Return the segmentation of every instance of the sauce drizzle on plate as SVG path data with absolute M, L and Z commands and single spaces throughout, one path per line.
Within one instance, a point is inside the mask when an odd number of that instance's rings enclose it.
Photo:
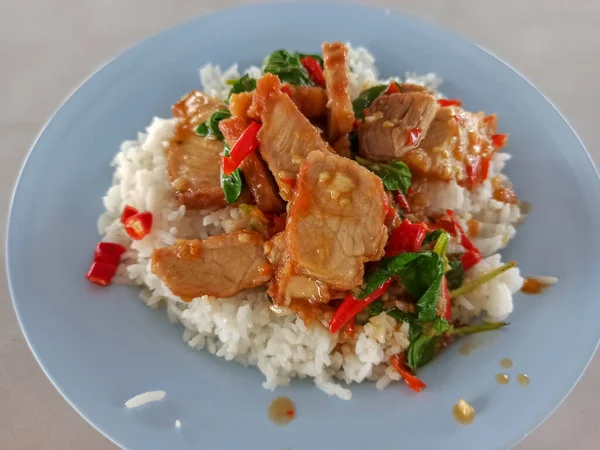
M 295 410 L 295 406 L 292 400 L 286 397 L 281 396 L 274 399 L 270 404 L 268 410 L 268 416 L 271 421 L 275 424 L 279 426 L 287 425 L 289 423 L 294 419 L 296 414 Z

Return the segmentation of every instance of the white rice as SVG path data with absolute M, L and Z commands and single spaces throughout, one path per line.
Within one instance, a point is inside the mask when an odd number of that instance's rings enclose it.
M 175 427 L 179 429 L 181 428 L 181 422 L 180 420 L 176 420 L 175 423 Z
M 151 308 L 165 305 L 170 322 L 181 322 L 185 328 L 183 338 L 189 346 L 241 364 L 257 366 L 265 376 L 264 388 L 270 389 L 289 384 L 293 378 L 311 377 L 321 390 L 344 399 L 351 399 L 351 390 L 339 384 L 374 380 L 379 390 L 401 377 L 395 370 L 385 364 L 388 359 L 408 347 L 408 324 L 403 324 L 384 314 L 374 317 L 362 328 L 358 328 L 355 338 L 342 342 L 319 322 L 307 328 L 295 315 L 273 309 L 263 289 L 250 289 L 231 298 L 200 297 L 187 304 L 172 293 L 151 271 L 150 260 L 153 249 L 173 244 L 177 238 L 203 238 L 249 227 L 250 218 L 237 208 L 229 207 L 218 210 L 189 211 L 175 203 L 167 174 L 165 148 L 174 131 L 176 120 L 155 118 L 147 129 L 136 140 L 124 142 L 114 160 L 115 173 L 112 186 L 103 199 L 106 210 L 98 220 L 98 229 L 104 240 L 124 244 L 128 249 L 113 281 L 141 286 L 140 298 Z M 466 274 L 467 280 L 501 264 L 498 252 L 515 234 L 515 226 L 522 218 L 518 207 L 493 200 L 491 183 L 487 181 L 471 193 L 455 183 L 429 183 L 429 194 L 432 199 L 431 214 L 452 208 L 463 226 L 472 217 L 482 222 L 481 235 L 473 241 L 488 257 Z M 465 321 L 481 314 L 489 321 L 506 317 L 513 309 L 512 296 L 524 282 L 515 267 L 477 290 L 458 299 L 454 313 Z M 373 56 L 364 48 L 350 49 L 351 93 L 355 97 L 363 89 L 379 82 Z M 119 219 L 125 205 L 152 212 L 154 219 L 152 232 L 140 241 L 132 241 L 125 233 Z M 204 92 L 225 99 L 230 89 L 225 80 L 240 77 L 236 64 L 225 70 L 210 64 L 199 70 Z M 422 76 L 406 74 L 407 81 L 436 89 L 441 81 L 433 73 Z M 127 402 L 127 407 L 161 399 L 165 392 L 157 391 L 137 396 Z M 492 158 L 491 176 L 499 174 L 510 156 L 500 152 Z M 256 66 L 245 70 L 256 78 L 261 72 Z
M 161 400 L 165 397 L 166 393 L 160 390 L 158 391 L 151 391 L 145 392 L 134 397 L 130 399 L 125 402 L 125 408 L 136 408 L 151 402 L 156 402 Z

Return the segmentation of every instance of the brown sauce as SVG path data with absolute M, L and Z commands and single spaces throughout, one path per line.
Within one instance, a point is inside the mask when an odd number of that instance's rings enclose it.
M 460 424 L 467 425 L 472 423 L 475 417 L 475 412 L 471 405 L 469 405 L 464 399 L 460 399 L 458 403 L 453 406 L 453 415 L 455 420 Z
M 521 292 L 532 295 L 541 293 L 541 292 L 550 285 L 540 283 L 537 279 L 533 278 L 526 278 L 521 289 Z
M 281 426 L 286 425 L 292 421 L 295 417 L 296 413 L 294 404 L 292 400 L 286 397 L 278 397 L 273 400 L 269 406 L 268 411 L 268 416 L 271 421 L 275 424 Z
M 495 377 L 497 383 L 500 384 L 504 385 L 509 384 L 510 379 L 508 374 L 500 373 L 498 375 L 497 373 Z
M 519 384 L 525 387 L 528 387 L 530 383 L 529 377 L 525 374 L 520 374 L 516 377 Z
M 500 360 L 500 364 L 502 368 L 511 368 L 513 365 L 513 361 L 509 358 L 503 358 Z

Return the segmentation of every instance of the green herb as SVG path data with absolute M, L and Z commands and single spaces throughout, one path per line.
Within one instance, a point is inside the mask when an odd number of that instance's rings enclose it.
M 227 99 L 228 102 L 232 94 L 236 94 L 244 92 L 250 92 L 256 90 L 256 80 L 252 78 L 247 74 L 246 74 L 239 79 L 235 80 L 235 83 L 233 84 Z
M 464 284 L 460 287 L 451 291 L 450 294 L 452 298 L 454 298 L 472 291 L 484 284 L 490 281 L 494 278 L 506 271 L 516 266 L 516 261 L 511 261 L 480 276 L 479 277 Z
M 428 363 L 434 359 L 437 353 L 440 336 L 429 337 L 424 335 L 421 335 L 412 341 L 407 353 L 407 365 L 414 371 Z
M 362 92 L 353 102 L 353 106 L 354 114 L 357 119 L 362 119 L 364 115 L 364 109 L 368 108 L 372 104 L 374 100 L 382 94 L 388 87 L 388 85 L 378 85 L 370 88 Z
M 314 59 L 318 61 L 322 69 L 324 66 L 324 62 L 322 56 L 319 54 L 311 54 L 299 53 L 299 58 L 302 59 L 306 57 L 309 57 Z
M 229 175 L 225 175 L 221 170 L 221 186 L 223 190 L 225 198 L 228 203 L 233 203 L 238 200 L 243 188 L 243 179 L 240 171 L 241 170 L 237 169 Z M 224 156 L 229 156 L 230 150 L 227 144 L 225 144 L 224 151 Z
M 263 73 L 271 73 L 278 76 L 282 83 L 288 83 L 293 85 L 308 86 L 314 85 L 308 73 L 301 63 L 299 52 L 291 52 L 284 50 L 277 50 L 266 57 L 263 64 Z
M 411 173 L 409 168 L 402 161 L 395 161 L 389 164 L 379 163 L 368 160 L 356 155 L 356 162 L 364 166 L 381 178 L 384 185 L 390 191 L 398 190 L 407 195 L 411 182 Z
M 466 335 L 479 333 L 487 331 L 495 330 L 503 327 L 509 325 L 509 323 L 503 322 L 493 322 L 491 323 L 485 323 L 477 325 L 458 327 L 457 328 L 453 327 L 449 330 L 448 334 L 453 335 Z
M 226 85 L 232 86 L 236 84 L 239 80 L 240 79 L 229 79 L 225 81 Z
M 396 271 L 400 270 L 404 266 L 421 257 L 422 253 L 412 253 L 404 253 L 391 258 L 384 258 L 372 272 L 366 277 L 360 292 L 356 297 L 358 300 L 363 299 L 372 293 L 388 279 L 395 275 Z
M 425 238 L 423 242 L 423 246 L 431 242 L 437 241 L 438 239 L 444 231 L 440 229 L 436 229 L 428 233 Z
M 405 322 L 412 324 L 415 318 L 414 314 L 408 313 L 397 308 L 390 308 L 392 309 L 385 310 L 386 314 L 398 321 Z
M 451 270 L 445 273 L 448 285 L 448 289 L 452 291 L 458 289 L 462 284 L 465 276 L 464 269 L 462 263 L 459 259 L 450 259 L 448 262 Z
M 198 135 L 208 137 L 213 136 L 220 140 L 224 139 L 223 135 L 220 130 L 218 124 L 223 120 L 231 117 L 231 112 L 227 109 L 220 109 L 215 111 L 207 121 L 201 124 L 197 127 L 196 132 Z

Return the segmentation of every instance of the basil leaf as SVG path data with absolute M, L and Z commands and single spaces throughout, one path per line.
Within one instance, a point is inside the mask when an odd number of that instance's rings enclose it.
M 236 94 L 244 92 L 250 92 L 256 90 L 256 79 L 252 78 L 247 74 L 245 74 L 233 84 L 227 99 L 228 102 L 232 94 Z
M 322 69 L 324 66 L 324 62 L 322 56 L 319 54 L 313 54 L 299 53 L 299 58 L 302 59 L 306 57 L 309 57 L 314 59 L 318 61 Z
M 382 301 L 381 300 L 377 300 L 369 305 L 369 311 L 370 317 L 376 316 L 384 312 L 384 305 Z
M 299 53 L 295 52 L 291 52 L 284 50 L 277 50 L 266 57 L 263 64 L 263 73 L 271 73 L 278 76 L 282 83 L 288 83 L 293 85 L 308 86 L 314 85 L 308 73 L 301 63 Z
M 203 122 L 197 127 L 196 132 L 199 135 L 204 137 L 208 135 L 209 134 L 209 130 L 207 124 L 206 126 L 206 122 Z
M 436 229 L 428 233 L 427 234 L 423 242 L 423 246 L 431 242 L 433 242 L 437 241 L 439 237 L 444 231 L 440 229 Z
M 411 314 L 401 310 L 397 308 L 392 308 L 385 311 L 387 315 L 388 315 L 398 321 L 405 322 L 411 324 L 411 328 L 415 317 L 414 314 Z
M 241 173 L 239 169 L 237 169 L 229 175 L 225 175 L 221 170 L 221 186 L 223 190 L 225 198 L 228 203 L 233 203 L 238 200 L 243 188 L 243 181 Z M 229 157 L 230 150 L 226 143 L 224 150 L 224 155 Z
M 435 333 L 435 334 L 440 335 L 447 332 L 453 328 L 451 326 L 444 318 L 437 316 L 432 323 L 432 328 Z
M 378 85 L 370 88 L 362 92 L 353 102 L 353 106 L 354 114 L 357 119 L 362 119 L 364 115 L 364 110 L 372 104 L 374 100 L 382 94 L 387 89 L 388 85 Z
M 356 158 L 356 162 L 366 167 L 380 178 L 387 189 L 391 191 L 399 190 L 406 195 L 411 184 L 411 173 L 409 168 L 402 161 L 395 161 L 389 164 L 377 163 L 358 156 Z
M 407 365 L 414 371 L 428 363 L 435 358 L 440 337 L 438 336 L 429 337 L 424 335 L 421 335 L 411 342 L 410 346 L 407 352 Z
M 451 269 L 446 273 L 446 277 L 448 285 L 448 290 L 454 290 L 460 287 L 463 283 L 465 275 L 463 266 L 460 259 L 450 259 L 449 264 Z
M 391 258 L 384 258 L 374 270 L 366 277 L 360 293 L 355 297 L 360 300 L 363 299 L 374 292 L 383 283 L 394 275 L 396 271 L 397 271 L 411 262 L 420 257 L 421 253 L 404 253 Z

